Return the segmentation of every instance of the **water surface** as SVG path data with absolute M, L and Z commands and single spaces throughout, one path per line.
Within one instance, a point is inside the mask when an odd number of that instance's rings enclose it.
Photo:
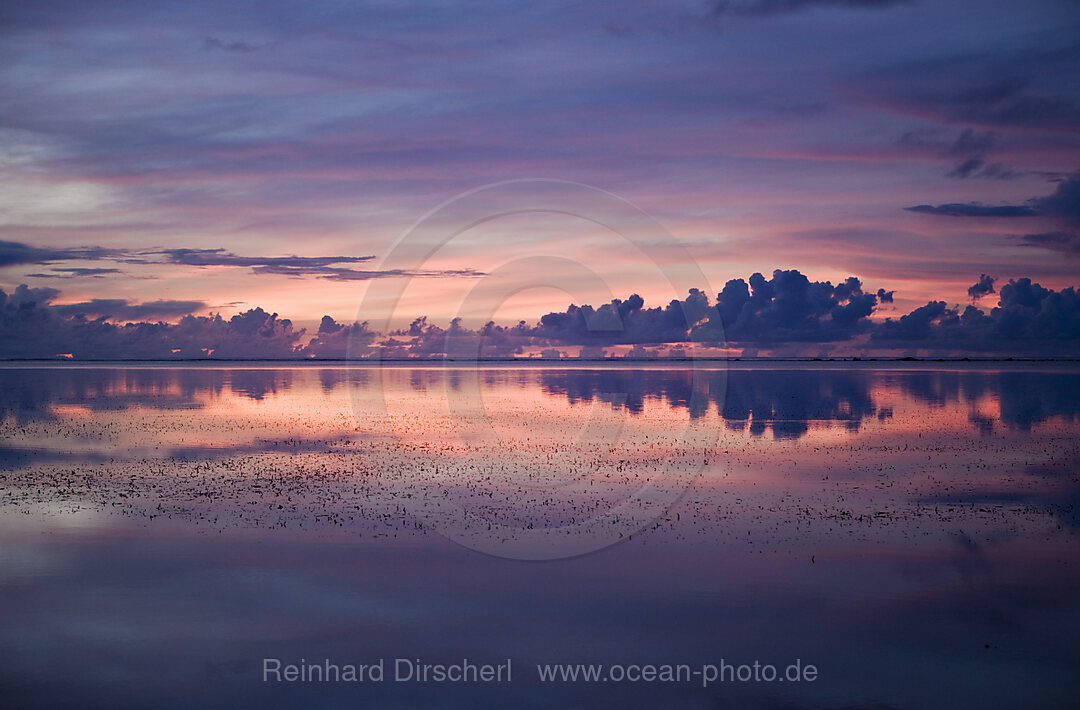
M 1076 504 L 1080 487 L 1080 370 L 1070 365 L 774 364 L 710 369 L 653 365 L 345 368 L 321 366 L 11 366 L 0 368 L 0 605 L 0 691 L 24 707 L 62 704 L 251 707 L 356 705 L 381 707 L 588 704 L 711 707 L 956 707 L 1069 706 L 1076 693 L 1080 610 Z M 401 656 L 435 662 L 514 660 L 514 682 L 507 684 L 263 684 L 263 657 L 357 663 Z M 659 664 L 788 663 L 797 659 L 820 669 L 813 683 L 539 683 L 536 663 Z

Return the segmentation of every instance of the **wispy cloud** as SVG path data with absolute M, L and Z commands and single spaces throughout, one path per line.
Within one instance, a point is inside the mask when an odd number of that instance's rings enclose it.
M 950 203 L 933 206 L 926 204 L 903 208 L 909 211 L 943 216 L 958 217 L 976 217 L 999 218 L 1028 217 L 1038 216 L 1039 212 L 1030 206 L 1020 205 L 1011 205 L 993 206 L 974 203 Z
M 799 12 L 816 8 L 831 8 L 865 10 L 881 10 L 911 3 L 914 0 L 717 0 L 713 6 L 714 15 L 727 14 L 753 16 L 769 16 Z
M 151 250 L 107 249 L 100 247 L 85 247 L 73 249 L 39 248 L 16 242 L 0 242 L 0 266 L 15 266 L 25 264 L 51 264 L 58 261 L 91 260 L 110 260 L 125 264 L 191 266 L 205 268 L 249 268 L 253 274 L 286 276 L 298 278 L 314 277 L 335 281 L 361 281 L 383 278 L 442 277 L 471 277 L 484 276 L 483 272 L 467 268 L 404 270 L 400 269 L 380 270 L 356 269 L 337 265 L 372 262 L 376 256 L 241 256 L 221 248 L 202 249 L 188 248 L 175 248 Z M 37 272 L 24 274 L 29 277 L 42 278 L 65 278 L 94 277 L 123 273 L 119 268 L 53 267 L 53 273 Z
M 1068 178 L 1057 180 L 1057 187 L 1050 195 L 1028 199 L 1025 204 L 992 206 L 970 203 L 965 204 L 955 203 L 936 205 L 920 205 L 904 208 L 909 211 L 940 216 L 971 218 L 1039 218 L 1043 221 L 1058 226 L 1058 229 L 1020 235 L 1019 239 L 1026 245 L 1044 248 L 1065 253 L 1074 253 L 1080 250 L 1080 175 L 1074 175 Z
M 208 50 L 220 50 L 236 52 L 253 52 L 260 49 L 261 45 L 254 44 L 239 40 L 226 41 L 214 36 L 208 36 L 204 38 L 204 48 Z
M 1080 253 L 1080 237 L 1075 233 L 1060 231 L 1020 234 L 1019 239 L 1026 245 L 1068 253 Z
M 51 264 L 58 261 L 77 260 L 84 260 L 93 261 L 105 259 L 116 259 L 122 257 L 126 254 L 126 250 L 96 246 L 92 247 L 62 248 L 45 248 L 31 246 L 23 243 L 10 241 L 0 241 L 0 267 L 26 264 L 41 265 Z
M 166 262 L 183 265 L 209 267 L 217 266 L 240 267 L 281 267 L 302 269 L 316 267 L 323 267 L 334 264 L 367 262 L 375 259 L 375 256 L 340 256 L 318 257 L 286 256 L 278 257 L 260 257 L 240 256 L 227 251 L 223 248 L 207 249 L 176 248 L 142 252 L 143 255 L 163 255 Z
M 253 269 L 254 273 L 283 275 L 295 277 L 314 276 L 333 281 L 362 281 L 385 278 L 444 277 L 484 277 L 484 272 L 471 269 L 456 269 L 434 270 L 429 269 L 411 270 L 394 269 L 382 270 L 364 270 L 316 265 L 302 266 L 283 264 L 269 264 L 262 266 L 258 266 Z
M 114 268 L 94 268 L 72 267 L 53 267 L 53 271 L 46 273 L 33 273 L 27 274 L 28 277 L 41 278 L 50 278 L 67 279 L 85 277 L 102 277 L 108 275 L 124 274 L 122 270 Z
M 204 310 L 208 307 L 204 302 L 187 300 L 159 300 L 151 302 L 133 304 L 124 299 L 94 299 L 84 302 L 51 306 L 54 311 L 63 316 L 102 317 L 122 322 L 161 318 L 170 319 Z

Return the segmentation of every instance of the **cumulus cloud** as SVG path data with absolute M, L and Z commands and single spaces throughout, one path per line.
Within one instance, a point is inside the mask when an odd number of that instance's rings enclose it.
M 30 308 L 38 305 L 45 306 L 61 294 L 58 289 L 46 287 L 32 288 L 24 284 L 20 284 L 9 297 L 0 289 L 0 307 L 7 306 L 15 308 Z
M 664 307 L 645 308 L 644 300 L 636 293 L 625 300 L 616 299 L 599 307 L 570 305 L 564 312 L 549 313 L 541 317 L 540 322 L 535 330 L 535 335 L 555 342 L 569 344 L 622 344 L 684 342 L 689 330 L 708 316 L 709 306 L 708 296 L 698 289 L 692 289 L 684 301 L 673 300 Z
M 860 279 L 852 277 L 834 286 L 831 282 L 812 282 L 797 270 L 774 270 L 771 280 L 758 273 L 752 274 L 748 283 L 740 279 L 729 280 L 718 296 L 715 308 L 710 312 L 708 321 L 694 328 L 694 339 L 706 342 L 718 342 L 721 334 L 730 342 L 828 342 L 848 339 L 866 331 L 870 324 L 868 319 L 880 302 L 892 302 L 892 292 L 864 293 Z
M 502 326 L 489 322 L 479 329 L 473 330 L 463 326 L 460 319 L 453 319 L 446 330 L 422 317 L 415 318 L 408 328 L 391 332 L 388 338 L 379 345 L 378 355 L 385 358 L 409 357 L 430 358 L 444 355 L 451 358 L 471 359 L 478 358 L 507 357 L 523 353 L 525 345 L 535 344 L 537 340 L 534 332 L 523 321 L 512 327 Z
M 645 345 L 693 342 L 715 345 L 726 343 L 831 342 L 845 340 L 867 331 L 870 325 L 869 318 L 879 303 L 892 303 L 893 292 L 880 289 L 876 292 L 863 292 L 861 280 L 853 277 L 837 284 L 812 281 L 797 270 L 775 270 L 769 280 L 757 272 L 749 280 L 731 279 L 712 303 L 709 294 L 692 288 L 685 299 L 670 301 L 666 306 L 647 308 L 642 298 L 635 294 L 624 300 L 616 299 L 599 307 L 571 305 L 564 311 L 545 314 L 531 331 L 533 336 L 552 343 L 586 345 L 640 344 Z
M 316 334 L 301 352 L 303 356 L 327 359 L 339 359 L 363 357 L 368 356 L 373 350 L 372 346 L 379 334 L 369 329 L 367 322 L 360 323 L 355 322 L 350 325 L 338 324 L 331 316 L 324 316 Z
M 294 330 L 290 321 L 256 308 L 226 320 L 219 315 L 203 316 L 186 315 L 174 325 L 160 322 L 113 323 L 104 314 L 90 320 L 84 312 L 92 302 L 77 305 L 77 309 L 50 303 L 59 295 L 57 289 L 45 288 L 33 289 L 21 284 L 10 296 L 0 289 L 0 358 L 50 358 L 67 352 L 80 359 L 163 359 L 208 357 L 227 358 L 295 358 L 304 330 Z M 141 316 L 148 316 L 184 310 L 181 302 L 165 301 L 131 306 L 121 301 L 100 299 L 94 309 L 124 312 Z
M 974 284 L 968 288 L 967 292 L 969 297 L 973 302 L 978 300 L 984 296 L 995 293 L 994 283 L 996 279 L 986 274 L 981 274 L 979 280 Z
M 893 291 L 864 291 L 862 281 L 852 276 L 838 283 L 812 281 L 795 269 L 774 271 L 770 279 L 757 272 L 748 279 L 730 279 L 714 299 L 701 290 L 691 289 L 687 296 L 650 309 L 638 294 L 595 307 L 586 304 L 543 315 L 533 326 L 524 321 L 508 326 L 491 322 L 473 330 L 455 318 L 445 328 L 420 316 L 406 328 L 383 334 L 371 330 L 367 322 L 341 323 L 326 315 L 310 339 L 288 319 L 255 307 L 227 319 L 218 314 L 195 316 L 189 312 L 207 308 L 199 301 L 165 301 L 131 304 L 121 299 L 97 299 L 77 304 L 56 304 L 58 289 L 18 286 L 10 295 L 0 290 L 0 358 L 40 358 L 68 352 L 80 359 L 263 358 L 490 358 L 544 352 L 561 358 L 572 345 L 584 356 L 601 356 L 614 346 L 632 346 L 627 357 L 685 356 L 688 343 L 699 343 L 709 347 L 740 347 L 748 354 L 767 351 L 806 355 L 828 346 L 1037 355 L 1075 354 L 1080 342 L 1080 298 L 1073 287 L 1055 291 L 1025 278 L 1013 279 L 999 289 L 999 304 L 988 312 L 969 304 L 964 310 L 937 299 L 897 318 L 873 319 L 879 305 L 893 302 Z M 967 291 L 973 302 L 996 291 L 996 279 L 984 273 Z M 172 318 L 183 314 L 174 324 L 135 319 Z
M 1072 286 L 1057 292 L 1025 278 L 1011 280 L 1000 288 L 1000 303 L 988 313 L 970 304 L 962 312 L 941 301 L 932 301 L 895 320 L 887 319 L 874 330 L 873 339 L 880 343 L 891 341 L 935 348 L 993 352 L 1012 352 L 1030 354 L 1075 354 L 1080 341 L 1080 296 Z
M 219 315 L 207 316 L 184 316 L 173 329 L 175 333 L 174 347 L 178 347 L 182 353 L 204 353 L 221 358 L 281 358 L 297 356 L 304 329 L 294 330 L 290 319 L 279 318 L 277 313 L 268 313 L 258 307 L 225 319 Z

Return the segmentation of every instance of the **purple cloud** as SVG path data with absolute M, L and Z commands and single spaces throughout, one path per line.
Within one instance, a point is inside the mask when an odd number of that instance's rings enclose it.
M 29 264 L 38 265 L 50 264 L 58 261 L 73 260 L 97 260 L 118 258 L 124 254 L 124 250 L 115 249 L 97 246 L 60 249 L 34 247 L 20 242 L 0 241 L 0 267 Z
M 983 273 L 977 282 L 967 289 L 968 296 L 974 302 L 987 295 L 995 293 L 995 278 Z
M 1015 205 L 991 206 L 974 203 L 950 203 L 934 206 L 926 204 L 903 208 L 908 211 L 937 215 L 955 217 L 987 217 L 992 218 L 1033 217 L 1041 214 L 1031 206 Z
M 144 303 L 132 304 L 123 299 L 94 299 L 86 302 L 51 306 L 53 311 L 62 316 L 90 317 L 103 318 L 121 322 L 160 318 L 168 319 L 206 309 L 207 304 L 200 301 L 178 300 L 160 300 Z
M 727 14 L 753 16 L 769 16 L 793 13 L 816 8 L 826 8 L 868 10 L 882 10 L 910 3 L 913 0 L 743 0 L 715 0 L 713 7 L 713 15 Z
M 492 323 L 471 330 L 455 318 L 446 329 L 418 316 L 409 328 L 380 335 L 365 323 L 341 324 L 326 315 L 312 338 L 276 314 L 256 307 L 226 320 L 221 315 L 194 316 L 189 311 L 206 309 L 202 302 L 166 301 L 132 304 L 120 299 L 95 299 L 84 303 L 53 305 L 60 291 L 21 285 L 10 295 L 0 292 L 0 358 L 48 358 L 68 352 L 81 359 L 271 358 L 418 357 L 507 357 L 533 350 L 584 346 L 583 354 L 602 355 L 605 347 L 632 345 L 642 356 L 652 353 L 648 348 L 692 343 L 757 350 L 786 345 L 806 349 L 824 344 L 863 343 L 857 347 L 904 348 L 1019 354 L 1074 349 L 1080 342 L 1080 297 L 1072 287 L 1055 292 L 1025 278 L 1011 280 L 1001 288 L 998 306 L 986 312 L 972 305 L 962 311 L 935 300 L 896 319 L 871 320 L 878 304 L 892 302 L 892 291 L 864 292 L 861 281 L 853 276 L 837 284 L 811 281 L 797 270 L 775 270 L 770 280 L 756 273 L 747 280 L 731 279 L 715 299 L 695 288 L 685 298 L 651 309 L 636 295 L 596 307 L 571 305 L 564 311 L 545 314 L 532 326 L 523 321 L 509 327 Z M 994 279 L 984 274 L 970 290 L 973 299 L 994 292 Z M 140 318 L 181 316 L 177 322 L 122 322 Z
M 370 262 L 375 256 L 349 256 L 305 257 L 301 256 L 255 257 L 237 255 L 222 248 L 205 249 L 177 248 L 143 251 L 89 247 L 74 249 L 39 248 L 16 242 L 0 242 L 0 267 L 27 264 L 48 264 L 65 260 L 108 260 L 130 264 L 154 264 L 205 267 L 237 267 L 250 268 L 253 274 L 271 274 L 295 277 L 313 276 L 334 281 L 361 281 L 382 278 L 443 277 L 471 277 L 484 276 L 483 272 L 467 268 L 402 270 L 365 270 L 343 267 L 334 265 Z M 119 274 L 124 272 L 114 268 L 54 267 L 52 273 L 36 272 L 25 275 L 37 278 L 70 278 Z

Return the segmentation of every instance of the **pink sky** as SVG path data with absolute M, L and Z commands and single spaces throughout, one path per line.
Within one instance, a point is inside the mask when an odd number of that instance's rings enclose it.
M 684 245 L 714 295 L 728 279 L 793 268 L 816 280 L 862 279 L 866 289 L 897 292 L 873 317 L 904 314 L 934 298 L 961 305 L 981 273 L 1007 280 L 1026 276 L 1054 290 L 1075 284 L 1080 254 L 1080 207 L 1070 178 L 1080 166 L 1080 87 L 1076 82 L 1078 13 L 1065 2 L 954 1 L 939 3 L 793 3 L 786 11 L 748 0 L 713 13 L 698 3 L 439 8 L 420 14 L 390 7 L 329 9 L 280 3 L 259 14 L 195 2 L 181 10 L 145 3 L 91 9 L 79 2 L 5 10 L 0 91 L 15 98 L 0 114 L 0 275 L 0 287 L 57 287 L 57 304 L 107 299 L 198 302 L 197 312 L 235 313 L 258 305 L 312 329 L 325 313 L 341 321 L 357 318 L 369 282 L 335 268 L 379 272 L 396 241 L 421 217 L 461 193 L 508 179 L 541 178 L 579 182 L 628 200 Z M 677 260 L 659 266 L 619 235 L 567 215 L 531 214 L 495 219 L 453 237 L 412 273 L 389 277 L 410 281 L 396 307 L 400 323 L 422 314 L 442 323 L 459 314 L 474 326 L 485 314 L 461 310 L 461 302 L 483 276 L 522 258 L 554 255 L 575 261 L 600 278 L 569 295 L 555 285 L 517 293 L 492 311 L 509 324 L 577 304 L 639 294 L 652 306 L 678 296 L 662 271 L 683 268 Z M 961 216 L 905 210 L 918 205 L 1029 208 L 1026 215 Z M 176 250 L 217 250 L 245 261 L 201 266 L 174 255 Z M 326 260 L 321 264 L 259 265 L 259 260 L 293 256 Z M 331 258 L 373 256 L 362 263 Z

